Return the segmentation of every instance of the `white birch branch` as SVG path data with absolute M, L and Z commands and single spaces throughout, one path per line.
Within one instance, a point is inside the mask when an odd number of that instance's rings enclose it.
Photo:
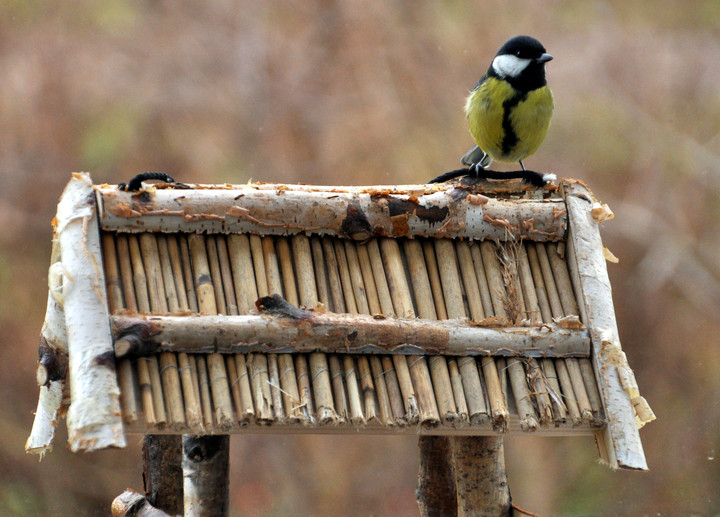
M 603 247 L 598 223 L 592 215 L 593 200 L 588 191 L 577 183 L 565 182 L 564 186 L 571 228 L 569 252 L 573 254 L 569 262 L 580 283 L 592 341 L 592 350 L 597 380 L 603 399 L 608 427 L 604 433 L 610 465 L 615 468 L 648 470 L 639 434 L 630 394 L 624 388 L 620 374 L 630 370 L 620 344 L 610 283 L 603 253 Z
M 46 365 L 41 362 L 38 366 L 38 382 L 40 386 L 39 398 L 32 429 L 25 445 L 26 452 L 39 455 L 41 459 L 47 451 L 51 449 L 55 430 L 59 420 L 58 413 L 62 403 L 66 380 L 65 376 L 66 370 L 61 371 L 61 378 L 55 378 L 54 372 L 48 372 Z M 68 350 L 67 335 L 65 327 L 65 316 L 63 307 L 62 284 L 62 264 L 60 260 L 60 247 L 58 241 L 54 238 L 48 277 L 49 290 L 45 317 L 40 337 L 42 344 L 56 354 L 61 355 L 66 361 Z M 66 367 L 66 363 L 61 366 Z
M 591 350 L 587 331 L 583 329 L 566 329 L 557 326 L 488 328 L 479 326 L 465 320 L 377 319 L 371 316 L 328 313 L 318 314 L 307 311 L 310 315 L 306 320 L 273 315 L 216 316 L 166 316 L 116 315 L 112 316 L 116 342 L 116 356 L 141 355 L 157 351 L 241 353 L 260 352 L 269 353 L 312 352 L 319 351 L 329 353 L 399 353 L 412 355 L 433 354 L 460 355 L 490 355 L 536 357 L 588 357 Z
M 69 365 L 71 401 L 67 417 L 70 450 L 94 450 L 109 447 L 122 447 L 126 445 L 121 416 L 120 394 L 115 371 L 100 245 L 99 229 L 94 191 L 89 174 L 75 174 L 63 193 L 58 206 L 56 231 L 61 246 L 63 275 L 63 294 L 66 328 L 69 347 Z
M 555 241 L 564 238 L 566 226 L 565 207 L 560 199 L 537 200 L 515 199 L 511 201 L 486 197 L 470 188 L 440 184 L 398 186 L 391 190 L 374 187 L 318 187 L 311 189 L 295 185 L 269 185 L 189 190 L 150 188 L 139 193 L 122 192 L 112 187 L 98 187 L 101 209 L 101 223 L 104 230 L 134 232 L 143 231 L 233 233 L 261 233 L 265 235 L 286 235 L 304 233 L 341 236 L 363 241 L 374 236 L 410 237 L 462 237 L 474 239 L 528 239 L 538 241 Z

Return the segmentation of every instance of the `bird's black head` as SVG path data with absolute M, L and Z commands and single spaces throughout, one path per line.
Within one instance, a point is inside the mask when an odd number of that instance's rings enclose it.
M 552 59 L 543 46 L 538 40 L 529 36 L 522 35 L 513 37 L 504 44 L 497 53 L 488 71 L 488 75 L 504 79 L 517 89 L 525 91 L 533 90 L 546 85 L 544 64 Z

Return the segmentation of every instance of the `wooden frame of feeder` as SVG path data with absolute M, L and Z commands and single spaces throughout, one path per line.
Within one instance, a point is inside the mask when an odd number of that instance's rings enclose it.
M 574 182 L 563 183 L 563 196 L 544 199 L 486 197 L 468 185 L 423 185 L 384 187 L 325 187 L 270 185 L 152 189 L 136 194 L 95 186 L 85 174 L 73 176 L 59 204 L 46 321 L 41 334 L 47 348 L 37 379 L 43 380 L 34 428 L 26 446 L 29 451 L 43 452 L 49 446 L 66 387 L 61 365 L 69 362 L 71 400 L 68 423 L 72 451 L 125 446 L 125 432 L 150 432 L 134 423 L 142 412 L 147 420 L 167 423 L 151 432 L 336 432 L 351 431 L 424 434 L 491 435 L 504 429 L 566 434 L 596 434 L 601 458 L 614 468 L 647 469 L 637 427 L 653 417 L 636 384 L 620 346 L 593 198 L 584 187 Z M 483 304 L 496 302 L 497 289 L 479 290 L 466 274 L 476 256 L 490 260 L 492 241 L 522 242 L 546 243 L 526 246 L 531 259 L 518 261 L 516 274 L 526 292 L 526 322 L 509 326 L 507 314 L 484 315 Z M 338 426 L 338 412 L 332 403 L 337 376 L 352 353 L 357 357 L 359 372 L 343 374 L 365 377 L 392 371 L 403 390 L 404 399 L 387 387 L 359 384 L 365 394 L 348 388 L 343 405 L 349 425 Z M 349 314 L 305 310 L 249 314 L 258 298 L 282 289 L 291 306 L 317 307 L 322 298 Z M 547 395 L 537 398 L 538 413 L 529 406 L 524 370 L 517 358 L 545 367 L 558 357 L 557 381 L 537 380 Z M 322 389 L 314 394 L 318 418 L 309 422 L 310 387 L 299 382 L 293 393 L 267 387 L 284 385 L 279 374 L 288 365 L 317 380 Z M 463 392 L 466 369 L 485 374 L 486 400 L 443 400 L 437 390 Z M 346 245 L 333 244 L 343 264 L 335 264 L 337 274 L 316 285 L 311 261 L 323 259 L 329 236 L 342 237 Z M 542 426 L 560 405 L 549 393 L 554 381 L 582 396 L 563 409 L 572 427 Z M 160 365 L 138 360 L 143 412 L 127 391 L 134 376 L 129 358 L 158 353 Z M 217 245 L 212 235 L 227 235 L 227 250 L 239 249 L 267 268 L 264 276 Z M 186 406 L 153 404 L 153 390 L 164 381 Z M 374 287 L 361 281 L 379 261 L 388 277 Z M 501 384 L 511 382 L 518 416 L 510 419 Z M 532 284 L 543 268 L 550 271 L 560 288 Z M 219 402 L 213 414 L 194 409 L 200 399 L 210 395 Z M 204 381 L 192 377 L 195 351 L 209 373 Z M 303 403 L 285 414 L 272 414 L 287 396 Z M 373 415 L 358 410 L 368 393 L 378 401 Z M 290 236 L 275 251 L 259 235 Z M 294 272 L 285 270 L 291 253 L 297 258 L 294 286 L 282 285 Z M 224 372 L 242 381 L 225 387 L 215 382 Z M 135 300 L 127 299 L 128 283 L 145 286 Z M 261 424 L 276 419 L 296 426 L 252 426 L 251 417 Z M 189 281 L 187 293 L 166 280 L 174 277 Z M 187 240 L 173 241 L 163 237 L 164 233 L 188 233 Z M 291 351 L 309 353 L 307 359 L 292 365 Z M 488 358 L 479 367 L 461 359 L 475 356 Z M 462 281 L 456 269 L 437 266 L 455 260 L 464 276 Z M 568 258 L 566 269 L 558 265 L 562 245 Z M 503 281 L 488 269 L 487 286 Z M 533 287 L 548 290 L 547 297 L 535 297 Z M 510 184 L 505 194 L 519 194 L 519 186 Z M 140 269 L 125 260 L 145 260 Z M 355 242 L 369 242 L 359 254 Z M 209 260 L 204 250 L 214 246 L 215 252 Z M 232 269 L 221 285 L 213 282 Z M 347 287 L 342 295 L 335 287 L 341 283 Z M 423 273 L 424 259 L 433 267 Z M 391 419 L 401 411 L 405 421 Z M 435 303 L 441 291 L 445 303 Z

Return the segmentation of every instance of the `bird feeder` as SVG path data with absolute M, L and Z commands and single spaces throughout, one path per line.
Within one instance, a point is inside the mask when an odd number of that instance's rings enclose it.
M 42 454 L 50 447 L 59 416 L 66 412 L 70 449 L 77 452 L 125 446 L 127 434 L 222 435 L 256 433 L 320 433 L 407 434 L 426 436 L 512 436 L 516 434 L 594 436 L 601 460 L 613 468 L 647 470 L 638 428 L 655 417 L 640 393 L 620 344 L 598 223 L 610 214 L 580 182 L 569 180 L 539 190 L 516 182 L 461 182 L 428 185 L 341 187 L 252 183 L 245 185 L 148 186 L 138 192 L 125 192 L 111 185 L 94 185 L 87 174 L 74 174 L 61 198 L 56 216 L 46 318 L 41 335 L 38 409 L 26 450 Z

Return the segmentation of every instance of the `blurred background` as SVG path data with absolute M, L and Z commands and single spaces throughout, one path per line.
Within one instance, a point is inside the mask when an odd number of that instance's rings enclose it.
M 525 163 L 532 169 L 583 179 L 617 216 L 602 228 L 605 243 L 621 262 L 609 267 L 623 345 L 640 386 L 659 419 L 641 430 L 650 472 L 613 472 L 598 463 L 592 438 L 507 438 L 506 453 L 513 502 L 543 515 L 720 514 L 720 234 L 720 2 L 678 0 L 509 2 L 505 1 L 375 2 L 356 0 L 205 2 L 148 0 L 121 2 L 11 0 L 0 3 L 0 465 L 0 515 L 108 515 L 110 502 L 128 486 L 142 491 L 140 437 L 131 436 L 127 450 L 72 455 L 67 448 L 64 420 L 57 433 L 54 451 L 41 462 L 23 453 L 38 395 L 35 379 L 36 345 L 45 310 L 52 220 L 57 200 L 72 171 L 89 171 L 95 183 L 126 181 L 140 171 L 159 170 L 192 183 L 297 182 L 321 184 L 420 183 L 455 167 L 471 142 L 462 108 L 466 96 L 502 43 L 516 33 L 539 38 L 555 58 L 547 68 L 557 108 L 545 145 Z M 413 437 L 235 436 L 231 442 L 232 515 L 416 515 L 417 438 Z

